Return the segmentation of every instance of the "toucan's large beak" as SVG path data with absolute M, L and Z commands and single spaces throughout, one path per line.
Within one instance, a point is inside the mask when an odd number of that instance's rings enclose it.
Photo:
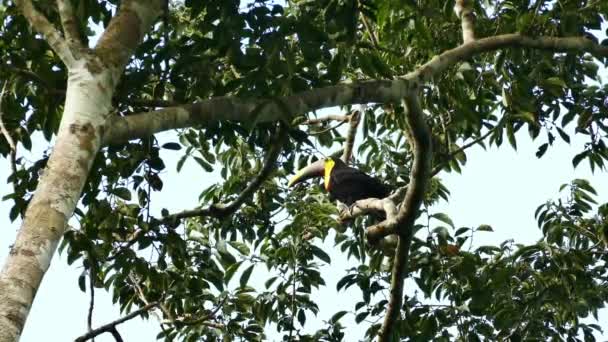
M 287 186 L 290 187 L 298 183 L 314 177 L 320 177 L 324 176 L 325 166 L 325 160 L 321 159 L 299 170 L 294 177 L 291 178 Z

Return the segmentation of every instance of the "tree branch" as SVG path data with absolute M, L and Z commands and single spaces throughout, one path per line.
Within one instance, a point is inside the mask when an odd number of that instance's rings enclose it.
M 333 114 L 322 117 L 313 119 L 311 119 L 307 120 L 302 123 L 302 125 L 313 125 L 327 122 L 334 121 L 345 122 L 350 120 L 350 115 L 342 115 Z
M 361 115 L 361 111 L 365 110 L 362 107 L 360 111 L 353 111 L 349 116 L 349 127 L 344 144 L 344 149 L 341 158 L 344 162 L 348 164 L 348 163 L 352 158 L 352 153 L 356 136 L 358 126 L 360 122 Z M 366 105 L 361 105 L 364 107 Z
M 116 326 L 134 318 L 150 310 L 155 307 L 160 303 L 157 302 L 152 302 L 137 310 L 119 319 L 112 322 L 108 323 L 85 334 L 75 339 L 75 342 L 83 342 L 95 337 L 99 335 L 107 332 L 111 333 L 116 337 L 115 333 L 112 332 L 116 330 Z M 118 338 L 117 341 L 121 341 Z
M 36 31 L 44 35 L 45 39 L 53 50 L 68 67 L 72 66 L 76 60 L 70 49 L 68 44 L 61 34 L 48 20 L 45 16 L 36 9 L 30 0 L 17 0 L 15 1 L 21 12 Z
M 80 37 L 79 30 L 75 14 L 72 5 L 71 0 L 57 0 L 57 6 L 65 38 L 66 38 L 68 45 L 72 46 L 79 49 L 83 49 L 84 47 L 83 43 Z
M 403 102 L 405 110 L 407 127 L 406 133 L 412 149 L 413 159 L 409 182 L 404 199 L 399 210 L 395 227 L 399 238 L 393 264 L 390 296 L 386 315 L 378 338 L 379 342 L 390 341 L 395 330 L 395 324 L 400 312 L 403 299 L 403 284 L 406 274 L 409 251 L 413 235 L 414 223 L 418 215 L 419 209 L 423 201 L 426 188 L 430 175 L 432 155 L 432 148 L 431 135 L 418 101 L 417 94 L 412 91 L 405 97 Z M 381 231 L 382 238 L 390 231 Z M 368 231 L 368 240 L 370 236 Z
M 266 155 L 263 166 L 260 172 L 251 182 L 239 195 L 234 201 L 224 204 L 214 204 L 207 207 L 184 211 L 171 215 L 163 217 L 161 223 L 174 223 L 181 219 L 186 218 L 204 216 L 211 216 L 219 218 L 224 218 L 232 214 L 256 191 L 270 175 L 276 166 L 276 162 L 284 145 L 287 134 L 287 129 L 281 126 L 279 136 Z
M 278 99 L 243 99 L 232 97 L 218 97 L 195 103 L 121 117 L 114 117 L 106 129 L 103 141 L 104 145 L 122 143 L 131 139 L 148 136 L 162 131 L 224 120 L 245 121 L 252 120 L 254 113 L 258 122 L 278 121 L 284 118 L 285 107 L 288 107 L 291 113 L 307 113 L 314 110 L 335 106 L 370 103 L 387 103 L 400 101 L 410 89 L 424 84 L 443 71 L 459 62 L 481 53 L 506 48 L 521 47 L 547 50 L 555 52 L 587 52 L 597 56 L 608 57 L 608 46 L 602 46 L 582 37 L 528 37 L 516 33 L 496 36 L 472 41 L 438 55 L 412 72 L 393 80 L 371 80 L 312 89 Z
M 475 22 L 475 15 L 473 11 L 472 6 L 471 0 L 456 0 L 455 2 L 454 11 L 456 15 L 461 21 L 462 32 L 463 38 L 463 44 L 466 44 L 475 40 L 474 24 Z
M 106 64 L 113 67 L 115 82 L 118 82 L 123 71 L 123 66 L 126 65 L 140 43 L 148 29 L 159 16 L 162 12 L 163 0 L 130 0 L 126 1 L 122 1 L 117 13 L 113 16 L 94 49 L 95 54 Z

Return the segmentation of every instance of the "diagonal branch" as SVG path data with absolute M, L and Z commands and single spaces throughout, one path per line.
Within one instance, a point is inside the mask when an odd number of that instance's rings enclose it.
M 457 17 L 461 19 L 461 23 L 463 39 L 463 44 L 466 44 L 475 40 L 474 24 L 475 22 L 475 15 L 472 8 L 472 0 L 456 0 L 454 8 L 454 11 Z
M 430 177 L 432 154 L 431 134 L 424 117 L 416 94 L 413 90 L 405 97 L 403 102 L 406 113 L 407 133 L 412 150 L 413 161 L 410 173 L 410 180 L 406 192 L 405 198 L 401 205 L 397 216 L 396 231 L 399 237 L 397 248 L 393 263 L 390 296 L 386 315 L 378 338 L 379 342 L 391 341 L 395 330 L 395 323 L 399 316 L 403 299 L 403 285 L 407 270 L 407 263 L 414 230 L 414 223 L 418 215 L 420 207 L 423 201 L 428 181 Z
M 117 334 L 116 326 L 134 318 L 156 307 L 160 303 L 156 302 L 151 302 L 143 307 L 123 317 L 112 322 L 108 323 L 85 334 L 75 339 L 75 342 L 83 342 L 93 338 L 101 334 L 106 333 L 112 333 L 116 339 L 115 331 Z
M 166 216 L 162 219 L 162 223 L 174 223 L 181 219 L 186 218 L 204 216 L 210 216 L 218 218 L 224 218 L 234 213 L 244 202 L 250 198 L 270 175 L 276 166 L 276 162 L 284 145 L 287 134 L 287 129 L 281 126 L 279 136 L 266 155 L 263 166 L 260 172 L 244 190 L 239 195 L 234 201 L 224 204 L 214 204 L 207 207 L 183 211 L 172 215 Z
M 245 99 L 233 97 L 218 97 L 195 103 L 121 117 L 114 117 L 106 128 L 103 140 L 104 145 L 122 143 L 131 139 L 143 137 L 163 131 L 224 120 L 249 121 L 255 116 L 257 122 L 269 122 L 282 120 L 287 107 L 290 113 L 305 113 L 327 107 L 369 103 L 388 103 L 400 101 L 411 88 L 421 86 L 457 63 L 482 53 L 501 49 L 519 47 L 559 52 L 587 52 L 597 56 L 608 57 L 608 46 L 599 45 L 583 37 L 530 37 L 515 33 L 495 36 L 472 41 L 438 55 L 408 74 L 392 80 L 369 80 L 312 89 L 278 99 Z
M 358 126 L 360 122 L 361 115 L 361 111 L 365 111 L 363 107 L 360 111 L 353 111 L 349 116 L 349 128 L 346 135 L 346 140 L 345 138 L 343 153 L 341 157 L 342 161 L 348 164 L 352 157 L 352 153 L 356 136 Z M 364 105 L 361 106 L 364 107 Z
M 117 14 L 113 16 L 94 49 L 95 54 L 105 63 L 114 67 L 115 77 L 115 82 L 118 82 L 125 66 L 143 39 L 146 32 L 162 12 L 163 3 L 167 0 L 132 0 L 128 1 L 122 1 L 118 10 Z
M 57 6 L 60 17 L 61 22 L 63 29 L 64 35 L 69 45 L 75 47 L 83 50 L 84 46 L 80 37 L 78 25 L 74 11 L 72 5 L 71 0 L 57 0 Z
M 54 51 L 68 67 L 72 66 L 76 59 L 69 47 L 69 45 L 59 31 L 50 23 L 46 17 L 35 8 L 31 0 L 16 0 L 16 3 L 22 13 L 36 31 L 44 35 L 45 39 Z

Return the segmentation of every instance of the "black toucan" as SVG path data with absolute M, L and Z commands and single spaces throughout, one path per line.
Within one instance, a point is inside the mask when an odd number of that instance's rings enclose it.
M 330 195 L 330 199 L 336 199 L 349 206 L 359 200 L 369 198 L 376 198 L 381 199 L 386 197 L 391 193 L 390 188 L 378 180 L 359 170 L 345 164 L 341 159 L 330 157 L 329 158 L 321 159 L 313 163 L 298 171 L 294 177 L 289 181 L 288 187 L 314 177 L 324 177 L 324 187 Z

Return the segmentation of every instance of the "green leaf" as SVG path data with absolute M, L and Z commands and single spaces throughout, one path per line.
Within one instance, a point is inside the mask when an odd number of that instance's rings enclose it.
M 480 231 L 493 232 L 493 228 L 491 226 L 484 224 L 482 224 L 476 228 L 476 231 Z
M 124 187 L 118 187 L 120 188 L 116 188 L 112 189 L 111 193 L 126 201 L 130 201 L 131 199 L 131 191 Z
M 323 261 L 329 264 L 331 263 L 331 260 L 329 255 L 318 247 L 314 245 L 311 245 L 311 251 L 313 255 L 314 255 Z
M 431 217 L 443 222 L 447 224 L 451 227 L 454 228 L 454 224 L 450 217 L 447 214 L 443 213 L 434 213 L 436 214 L 432 214 Z
M 348 313 L 347 311 L 339 311 L 332 316 L 330 320 L 330 323 L 334 324 L 339 321 L 342 317 Z
M 161 146 L 163 149 L 174 150 L 179 150 L 181 149 L 181 145 L 179 143 L 173 142 L 170 142 L 166 143 Z
M 255 264 L 253 264 L 247 268 L 243 273 L 240 278 L 240 285 L 241 287 L 245 287 L 247 284 L 254 268 L 255 266 Z
M 228 285 L 231 279 L 242 263 L 242 261 L 240 261 L 236 263 L 229 266 L 226 270 L 224 274 L 224 281 L 226 285 Z
M 248 246 L 245 243 L 237 241 L 229 241 L 228 244 L 232 247 L 236 249 L 236 250 L 243 255 L 247 256 L 250 254 L 250 250 Z

